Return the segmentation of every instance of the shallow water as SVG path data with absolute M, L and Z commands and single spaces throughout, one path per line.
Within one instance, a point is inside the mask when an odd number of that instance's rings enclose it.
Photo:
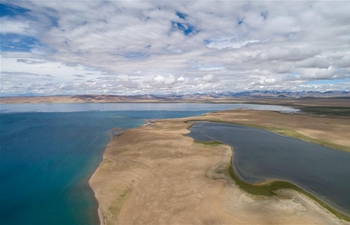
M 233 147 L 234 151 L 233 164 L 239 176 L 245 181 L 251 183 L 255 183 L 263 181 L 267 179 L 280 179 L 292 182 L 307 191 L 317 196 L 325 202 L 333 207 L 350 216 L 350 153 L 332 149 L 297 139 L 287 137 L 263 130 L 230 124 L 207 122 L 197 122 L 190 129 L 191 132 L 188 135 L 198 141 L 203 141 L 216 140 L 227 144 Z

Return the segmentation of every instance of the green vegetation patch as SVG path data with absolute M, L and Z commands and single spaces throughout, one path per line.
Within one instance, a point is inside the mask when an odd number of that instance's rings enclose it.
M 298 107 L 302 112 L 316 115 L 331 116 L 350 116 L 350 107 L 328 107 L 310 106 L 300 106 Z
M 207 141 L 203 142 L 197 141 L 196 140 L 193 142 L 197 143 L 210 146 L 217 146 L 223 144 L 221 142 L 215 141 Z
M 270 197 L 274 196 L 278 196 L 277 191 L 284 189 L 290 189 L 298 192 L 303 194 L 317 202 L 320 205 L 339 218 L 350 222 L 350 217 L 340 212 L 328 205 L 318 198 L 312 194 L 289 182 L 281 180 L 269 180 L 261 183 L 255 184 L 251 184 L 244 181 L 237 176 L 234 169 L 232 165 L 232 160 L 226 171 L 216 171 L 217 173 L 225 175 L 233 180 L 237 186 L 250 194 L 255 195 L 266 196 Z M 203 142 L 195 141 L 196 143 L 200 143 L 206 145 L 210 145 L 214 146 L 223 144 L 225 144 L 217 141 Z
M 118 215 L 125 201 L 132 191 L 133 190 L 129 187 L 124 190 L 123 191 L 120 195 L 115 197 L 114 201 L 112 203 L 109 207 L 108 210 L 113 216 L 114 217 L 118 217 Z
M 240 188 L 249 193 L 253 195 L 272 196 L 278 196 L 277 191 L 283 189 L 291 189 L 303 194 L 307 196 L 315 201 L 320 205 L 339 218 L 350 222 L 350 217 L 334 209 L 330 206 L 325 203 L 315 196 L 293 184 L 286 181 L 277 180 L 275 181 L 267 181 L 262 183 L 256 184 L 252 184 L 245 182 L 239 178 L 236 174 L 231 162 L 230 166 L 228 168 L 227 174 Z

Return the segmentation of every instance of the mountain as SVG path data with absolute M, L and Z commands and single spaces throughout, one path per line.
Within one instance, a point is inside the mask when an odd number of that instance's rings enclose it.
M 267 104 L 268 103 L 284 102 L 289 102 L 297 100 L 318 99 L 350 99 L 350 91 L 326 91 L 328 92 L 306 91 L 295 92 L 287 91 L 265 91 L 253 90 L 255 91 L 233 92 L 218 92 L 202 93 L 196 92 L 189 94 L 177 94 L 179 93 L 167 94 L 127 95 L 84 95 L 62 96 L 24 96 L 4 97 L 0 97 L 0 104 L 23 103 L 83 103 L 114 102 L 199 102 L 206 103 L 204 102 L 233 103 L 254 102 Z

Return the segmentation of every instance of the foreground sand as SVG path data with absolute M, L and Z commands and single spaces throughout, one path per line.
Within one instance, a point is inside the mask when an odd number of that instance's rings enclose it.
M 185 136 L 191 123 L 185 123 L 188 119 L 174 119 L 172 120 L 159 120 L 149 125 L 125 131 L 122 135 L 112 140 L 108 145 L 104 154 L 104 159 L 91 180 L 91 184 L 100 205 L 100 212 L 104 225 L 116 224 L 275 224 L 350 224 L 339 220 L 322 208 L 316 203 L 303 195 L 293 191 L 284 190 L 279 197 L 261 197 L 248 194 L 237 187 L 231 179 L 225 176 L 223 172 L 227 170 L 232 154 L 230 147 L 223 145 L 212 146 L 194 142 L 190 137 Z M 222 119 L 232 120 L 240 115 L 239 120 L 249 122 L 262 112 L 243 110 L 237 110 L 218 113 L 211 113 L 203 117 L 197 117 L 197 119 Z M 275 112 L 263 112 L 264 120 L 271 121 L 270 125 L 274 125 Z M 338 143 L 347 144 L 346 140 L 339 138 Z M 347 123 L 341 120 L 332 122 L 340 124 Z M 312 131 L 304 135 L 315 135 Z M 345 125 L 349 131 L 349 125 Z M 326 132 L 320 128 L 321 132 Z

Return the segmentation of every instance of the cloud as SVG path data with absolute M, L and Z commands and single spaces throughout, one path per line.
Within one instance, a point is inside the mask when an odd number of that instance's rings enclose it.
M 20 63 L 35 64 L 42 64 L 46 62 L 44 60 L 30 59 L 17 59 L 16 61 Z
M 211 74 L 206 74 L 208 75 L 204 75 L 202 78 L 202 81 L 210 83 L 215 82 L 216 82 L 219 80 Z
M 35 33 L 34 31 L 30 29 L 30 23 L 29 21 L 13 20 L 7 17 L 1 17 L 0 20 L 1 26 L 0 33 L 5 34 L 14 34 L 29 35 Z
M 38 76 L 45 76 L 50 75 L 54 80 L 59 81 L 68 82 L 75 78 L 76 74 L 84 75 L 91 74 L 92 71 L 95 76 L 101 75 L 100 71 L 80 65 L 76 65 L 75 67 L 68 66 L 63 63 L 55 61 L 49 61 L 44 59 L 26 58 L 27 59 L 21 58 L 16 59 L 14 58 L 2 58 L 1 61 L 2 61 L 1 74 L 7 74 L 11 73 L 16 74 L 35 74 Z M 28 80 L 29 83 L 33 81 Z
M 329 60 L 325 59 L 327 58 L 314 57 L 312 58 L 308 58 L 302 61 L 297 62 L 296 65 L 297 67 L 312 68 L 328 68 L 330 65 Z
M 326 69 L 314 68 L 309 68 L 300 70 L 300 74 L 301 74 L 303 78 L 312 79 L 332 79 L 341 78 L 343 77 L 340 71 L 330 66 Z M 345 76 L 346 78 L 346 75 Z
M 288 63 L 288 62 L 286 63 L 281 63 L 277 65 L 277 66 L 272 69 L 272 71 L 278 73 L 283 74 L 292 72 L 295 68 L 294 64 L 292 63 Z
M 2 4 L 8 8 L 1 16 L 1 70 L 2 82 L 0 93 L 24 94 L 29 92 L 42 94 L 95 93 L 139 94 L 144 93 L 189 93 L 199 91 L 237 91 L 258 89 L 295 90 L 306 90 L 317 87 L 322 90 L 327 86 L 316 83 L 309 87 L 308 80 L 331 80 L 349 77 L 350 59 L 350 27 L 349 20 L 350 2 L 344 1 L 335 3 L 327 1 L 299 2 L 239 1 L 189 1 L 185 2 L 155 1 L 85 1 L 81 2 L 69 1 L 13 1 L 5 0 Z M 335 89 L 348 87 L 339 83 L 327 87 Z M 22 82 L 26 76 L 28 82 Z
M 291 48 L 287 48 L 278 46 L 274 46 L 264 51 L 258 51 L 253 54 L 251 58 L 262 61 L 270 61 L 274 60 L 285 61 L 298 61 L 309 58 L 310 57 L 316 55 L 316 53 L 312 52 L 306 53 L 302 53 L 299 48 L 295 47 Z
M 336 65 L 340 67 L 350 67 L 350 54 L 348 55 L 343 56 L 340 60 L 336 62 Z
M 180 77 L 176 79 L 178 80 L 176 81 L 180 82 L 184 82 L 185 80 L 183 76 Z
M 236 38 L 232 37 L 227 37 L 223 38 L 216 38 L 205 40 L 205 43 L 207 43 L 207 47 L 210 48 L 215 48 L 220 50 L 223 49 L 227 48 L 230 49 L 238 49 L 251 44 L 262 42 L 263 41 L 255 40 L 251 40 L 243 41 L 233 40 Z
M 149 89 L 151 88 L 155 88 L 170 89 L 176 87 L 174 86 L 178 86 L 186 80 L 182 77 L 180 77 L 176 78 L 176 77 L 172 75 L 167 76 L 159 75 L 155 75 L 157 76 L 147 78 L 142 82 L 140 84 L 141 87 Z
M 196 65 L 198 66 L 194 66 L 192 67 L 196 70 L 203 71 L 216 71 L 225 70 L 225 67 L 221 66 L 211 65 L 201 66 L 203 65 Z

